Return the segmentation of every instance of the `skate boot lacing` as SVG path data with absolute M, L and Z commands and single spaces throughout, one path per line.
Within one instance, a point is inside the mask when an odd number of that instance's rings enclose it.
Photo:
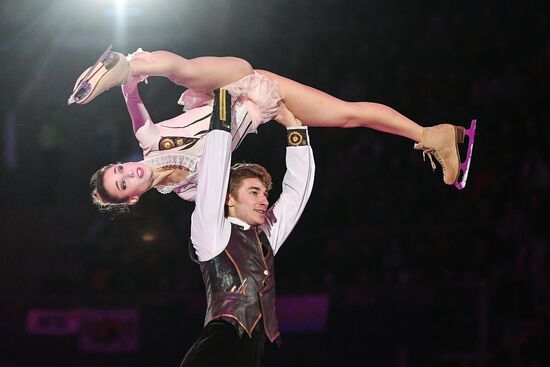
M 423 152 L 422 150 L 423 155 L 423 159 L 425 162 L 425 158 L 427 155 L 429 159 L 431 164 L 432 170 L 436 171 L 436 165 L 434 161 L 432 160 L 434 155 L 436 159 L 441 165 L 444 173 L 446 170 L 446 166 L 445 161 L 442 157 L 440 153 L 438 151 L 431 147 L 424 147 Z

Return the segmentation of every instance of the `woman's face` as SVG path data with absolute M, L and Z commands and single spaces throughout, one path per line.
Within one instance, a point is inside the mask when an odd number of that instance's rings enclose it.
M 138 197 L 151 188 L 153 181 L 153 171 L 151 167 L 141 162 L 129 162 L 123 163 L 115 164 L 107 169 L 104 174 L 103 182 L 105 189 L 112 197 L 128 201 L 134 197 Z

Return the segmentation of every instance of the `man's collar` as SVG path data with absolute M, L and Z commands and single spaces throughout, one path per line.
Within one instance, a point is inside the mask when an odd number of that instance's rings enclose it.
M 234 217 L 227 217 L 228 220 L 232 223 L 240 226 L 243 227 L 244 230 L 246 230 L 250 229 L 251 226 L 247 223 L 238 218 Z

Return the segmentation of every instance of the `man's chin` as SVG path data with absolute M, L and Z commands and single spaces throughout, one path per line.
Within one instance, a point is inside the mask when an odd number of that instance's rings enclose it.
M 256 218 L 255 222 L 257 223 L 254 225 L 258 226 L 263 225 L 265 222 L 266 221 L 265 216 L 260 217 Z

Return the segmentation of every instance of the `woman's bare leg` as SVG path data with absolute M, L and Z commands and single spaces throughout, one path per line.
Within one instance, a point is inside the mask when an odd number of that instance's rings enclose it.
M 460 160 L 457 143 L 462 142 L 464 137 L 464 128 L 445 124 L 425 128 L 391 108 L 382 104 L 367 102 L 346 102 L 320 91 L 265 70 L 256 71 L 277 82 L 285 98 L 286 107 L 306 126 L 351 128 L 356 127 L 365 127 L 384 132 L 405 137 L 416 142 L 415 149 L 424 151 L 430 158 L 432 153 L 442 165 L 445 183 L 452 184 L 458 179 Z M 132 76 L 164 76 L 181 86 L 203 91 L 210 91 L 236 81 L 254 72 L 248 61 L 233 57 L 201 57 L 193 59 L 187 59 L 167 51 L 155 51 L 150 53 L 136 54 L 129 67 Z M 120 78 L 114 77 L 112 83 L 108 80 L 85 100 L 77 103 L 87 103 L 100 93 L 116 84 Z M 120 73 L 126 76 L 124 66 L 121 62 Z M 106 67 L 102 67 L 107 74 Z M 436 168 L 432 161 L 432 168 Z
M 112 52 L 108 49 L 93 66 L 86 69 L 77 80 L 72 94 L 69 98 L 68 103 L 86 104 L 92 101 L 97 96 L 113 87 L 122 85 L 128 82 L 132 77 L 159 76 L 165 77 L 179 85 L 199 91 L 208 92 L 236 81 L 254 72 L 249 63 L 242 59 L 234 57 L 200 57 L 192 59 L 187 59 L 168 51 L 160 51 L 146 52 L 139 50 L 130 55 L 130 62 L 122 53 Z
M 192 59 L 188 59 L 167 51 L 153 51 L 155 52 L 145 53 L 144 57 L 135 56 L 130 63 L 133 76 L 138 76 L 145 75 L 166 77 L 175 83 L 184 87 L 202 91 L 210 91 L 214 89 L 219 88 L 236 81 L 254 72 L 249 63 L 242 59 L 234 57 L 200 57 Z
M 314 88 L 307 86 L 265 70 L 255 70 L 259 73 L 277 82 L 281 89 L 287 107 L 304 125 L 320 127 L 338 127 L 342 128 L 365 127 L 384 132 L 405 137 L 415 142 L 414 148 L 428 154 L 431 160 L 432 155 L 439 161 L 443 170 L 444 182 L 449 185 L 457 183 L 461 169 L 460 164 L 460 157 L 457 144 L 464 142 L 464 128 L 447 124 L 423 127 L 391 108 L 382 104 L 367 102 L 346 102 Z M 464 177 L 459 189 L 465 185 Z M 470 133 L 469 137 L 476 133 L 474 129 Z M 432 168 L 435 169 L 435 165 L 432 160 Z M 467 169 L 463 172 L 467 176 Z
M 415 141 L 420 141 L 423 129 L 422 127 L 393 109 L 382 104 L 367 102 L 346 102 L 315 89 L 264 70 L 257 70 L 278 83 L 285 98 L 286 105 L 305 125 L 323 127 L 367 127 L 380 131 L 402 136 Z M 245 60 L 233 57 L 201 57 L 193 59 L 187 59 L 167 51 L 155 51 L 150 53 L 152 61 L 137 58 L 131 61 L 134 76 L 141 75 L 160 76 L 167 77 L 175 83 L 192 89 L 208 91 L 230 84 L 253 72 L 252 67 Z
M 279 84 L 287 106 L 304 125 L 320 127 L 338 127 L 342 128 L 365 127 L 380 131 L 405 137 L 417 142 L 421 140 L 423 127 L 391 108 L 382 104 L 367 102 L 347 102 L 334 97 L 326 93 L 265 70 L 255 70 L 259 73 L 275 81 Z
M 285 98 L 286 105 L 305 125 L 323 127 L 367 127 L 376 130 L 405 137 L 415 141 L 420 141 L 422 134 L 422 127 L 393 109 L 382 104 L 367 102 L 346 102 L 313 88 L 264 70 L 256 70 L 261 74 L 265 75 L 278 83 Z M 167 51 L 153 51 L 143 58 L 137 57 L 130 62 L 133 76 L 145 75 L 166 77 L 178 85 L 197 90 L 209 91 L 226 85 L 236 81 L 254 72 L 249 63 L 242 59 L 233 57 L 201 57 L 193 59 L 188 59 Z

